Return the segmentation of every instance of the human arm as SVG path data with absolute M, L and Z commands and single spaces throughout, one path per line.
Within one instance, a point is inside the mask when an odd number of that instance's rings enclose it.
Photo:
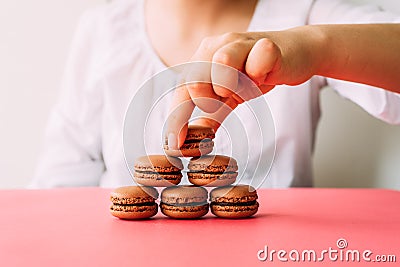
M 342 25 L 313 25 L 303 26 L 281 31 L 249 33 L 233 33 L 205 39 L 193 56 L 192 61 L 210 61 L 226 65 L 243 72 L 257 84 L 262 93 L 266 93 L 276 85 L 283 84 L 294 85 L 302 83 L 314 75 L 318 75 L 368 84 L 394 91 L 400 90 L 400 81 L 397 77 L 400 70 L 400 54 L 396 52 L 400 49 L 400 24 L 354 24 Z M 223 75 L 232 75 L 231 71 L 218 75 L 218 67 L 210 70 L 202 70 L 211 72 L 209 83 L 195 83 L 182 87 L 177 90 L 168 124 L 169 143 L 179 146 L 183 143 L 186 132 L 186 126 L 195 105 L 204 111 L 208 113 L 209 119 L 202 119 L 198 123 L 207 125 L 217 129 L 223 120 L 234 108 L 245 100 L 236 91 L 235 76 L 221 78 L 232 90 L 228 90 L 223 86 L 212 86 L 213 78 Z M 227 104 L 221 106 L 218 102 Z
M 365 24 L 370 23 L 400 23 L 400 16 L 392 12 L 396 11 L 395 5 L 387 5 L 383 6 L 378 4 L 368 4 L 356 5 L 346 0 L 316 0 L 309 13 L 308 23 L 313 24 L 348 24 L 361 23 Z M 315 76 L 318 80 L 331 88 L 341 96 L 353 102 L 358 105 L 371 115 L 376 118 L 391 124 L 400 124 L 400 95 L 393 92 L 369 85 L 319 76 Z

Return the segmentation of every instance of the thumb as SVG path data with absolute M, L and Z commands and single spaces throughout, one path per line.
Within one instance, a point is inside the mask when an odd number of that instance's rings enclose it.
M 277 69 L 282 57 L 281 52 L 277 45 L 271 40 L 266 38 L 262 38 L 255 43 L 248 56 L 245 68 L 247 74 L 258 86 L 263 85 L 275 85 L 269 83 L 269 76 L 273 71 Z

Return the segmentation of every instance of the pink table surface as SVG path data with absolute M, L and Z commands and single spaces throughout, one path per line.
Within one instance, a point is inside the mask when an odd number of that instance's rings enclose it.
M 234 220 L 218 219 L 209 214 L 204 219 L 187 221 L 167 219 L 160 213 L 153 219 L 142 221 L 125 221 L 114 218 L 109 213 L 109 190 L 97 188 L 78 188 L 34 191 L 22 190 L 12 190 L 0 191 L 0 266 L 197 266 L 383 266 L 400 266 L 400 192 L 387 190 L 359 189 L 309 189 L 259 190 L 260 209 L 257 216 L 250 219 Z M 286 254 L 281 254 L 283 261 L 279 260 L 276 254 L 264 261 L 257 259 L 265 257 L 265 246 L 270 254 L 271 250 L 285 250 Z M 350 250 L 357 250 L 361 256 L 360 262 L 353 262 L 350 254 L 350 262 L 346 262 L 346 254 Z M 397 262 L 373 262 L 377 256 L 389 256 L 393 261 L 393 254 Z M 317 254 L 317 261 L 308 262 L 308 255 L 304 250 L 314 250 Z M 370 249 L 371 254 L 367 253 L 372 262 L 364 262 L 361 254 Z M 299 252 L 300 262 L 295 262 L 289 258 L 289 252 L 294 257 Z M 322 262 L 321 252 L 331 248 L 332 261 L 326 251 Z M 336 241 L 340 239 L 345 239 L 338 243 L 340 247 L 348 245 L 340 250 Z M 305 262 L 301 259 L 304 252 Z M 339 258 L 334 262 L 335 255 Z M 340 259 L 340 252 L 344 257 Z

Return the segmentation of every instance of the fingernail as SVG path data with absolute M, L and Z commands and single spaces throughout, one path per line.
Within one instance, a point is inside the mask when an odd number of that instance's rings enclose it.
M 168 148 L 172 150 L 176 150 L 178 149 L 177 144 L 177 139 L 175 134 L 173 133 L 169 133 L 168 138 Z

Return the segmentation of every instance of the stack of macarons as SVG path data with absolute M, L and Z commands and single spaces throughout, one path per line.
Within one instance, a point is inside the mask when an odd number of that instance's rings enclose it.
M 118 188 L 112 192 L 111 197 L 112 204 L 111 211 L 112 215 L 124 219 L 140 219 L 152 217 L 157 213 L 157 205 L 155 201 L 158 197 L 158 191 L 153 187 L 165 187 L 161 193 L 160 209 L 163 214 L 171 218 L 182 219 L 192 219 L 199 218 L 207 214 L 209 210 L 217 217 L 230 218 L 242 218 L 254 215 L 258 211 L 257 193 L 255 189 L 248 185 L 232 185 L 236 180 L 238 173 L 238 166 L 236 160 L 230 157 L 222 155 L 207 155 L 213 151 L 215 133 L 213 129 L 199 126 L 189 126 L 185 142 L 179 150 L 172 150 L 168 147 L 168 143 L 164 144 L 165 155 L 149 155 L 136 158 L 134 165 L 134 180 L 142 186 L 134 186 Z M 179 157 L 190 157 L 187 174 L 189 182 L 193 185 L 179 185 L 184 167 Z M 214 187 L 208 197 L 208 191 L 203 187 Z M 211 200 L 211 206 L 206 200 Z

